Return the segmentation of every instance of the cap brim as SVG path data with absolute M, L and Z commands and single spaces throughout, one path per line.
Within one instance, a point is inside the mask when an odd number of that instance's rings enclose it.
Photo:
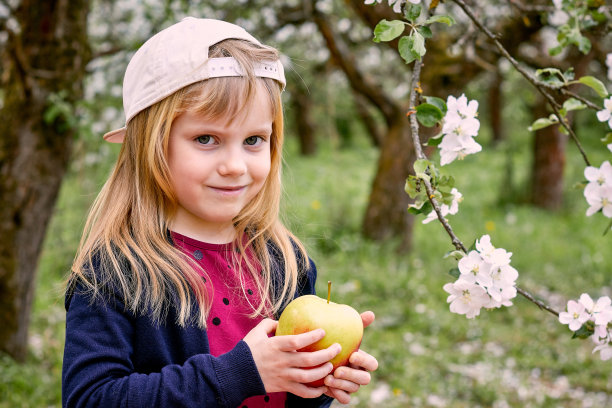
M 122 143 L 124 139 L 125 135 L 126 129 L 127 128 L 123 127 L 122 128 L 114 130 L 105 134 L 103 137 L 105 141 L 112 143 Z

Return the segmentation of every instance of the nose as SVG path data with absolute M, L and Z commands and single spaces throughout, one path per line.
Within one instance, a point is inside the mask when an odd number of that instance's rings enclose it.
M 241 147 L 229 146 L 224 151 L 218 166 L 218 171 L 220 175 L 225 176 L 239 176 L 245 174 L 247 170 L 247 166 L 243 151 Z

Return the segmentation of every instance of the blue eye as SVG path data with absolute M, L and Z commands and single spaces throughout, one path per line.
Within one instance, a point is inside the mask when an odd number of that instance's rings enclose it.
M 244 143 L 247 145 L 252 146 L 259 144 L 262 140 L 263 142 L 263 138 L 259 136 L 251 136 L 247 138 L 246 138 Z
M 203 144 L 210 144 L 213 140 L 213 138 L 209 135 L 201 135 L 203 136 L 199 136 L 195 139 L 198 143 Z

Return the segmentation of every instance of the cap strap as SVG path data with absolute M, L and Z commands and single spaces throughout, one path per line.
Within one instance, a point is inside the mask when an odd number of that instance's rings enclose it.
M 206 62 L 210 78 L 219 77 L 244 76 L 244 71 L 236 59 L 232 57 L 222 57 L 218 58 L 211 58 Z M 265 77 L 274 79 L 280 82 L 284 87 L 286 83 L 283 70 L 279 68 L 280 60 L 268 61 L 256 62 L 254 65 L 254 72 L 257 77 Z

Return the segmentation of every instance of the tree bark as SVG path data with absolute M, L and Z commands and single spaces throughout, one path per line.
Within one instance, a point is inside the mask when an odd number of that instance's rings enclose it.
M 0 115 L 0 226 L 0 329 L 0 349 L 19 361 L 24 361 L 27 355 L 27 335 L 36 277 L 36 269 L 45 234 L 71 154 L 75 118 L 72 103 L 82 98 L 85 69 L 90 53 L 87 36 L 87 17 L 90 3 L 85 0 L 49 0 L 45 1 L 23 0 L 11 14 L 20 27 L 14 31 L 4 28 L 8 38 L 2 51 L 3 75 L 1 79 L 4 93 Z
M 312 118 L 312 100 L 305 85 L 299 80 L 294 82 L 294 84 L 291 89 L 291 98 L 290 102 L 293 109 L 293 115 L 300 146 L 300 154 L 306 156 L 311 156 L 315 154 L 317 150 L 317 145 L 315 127 Z

